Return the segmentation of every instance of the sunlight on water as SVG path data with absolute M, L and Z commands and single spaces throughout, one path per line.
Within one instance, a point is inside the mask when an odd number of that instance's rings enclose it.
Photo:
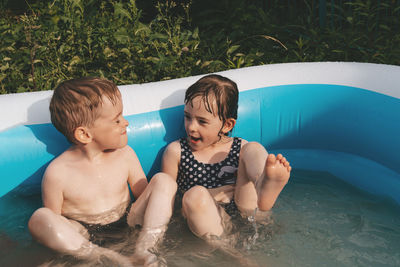
M 233 249 L 237 250 L 237 255 L 242 255 L 261 266 L 400 266 L 400 207 L 389 200 L 367 194 L 326 173 L 302 171 L 296 170 L 277 202 L 272 214 L 273 223 L 265 225 L 249 220 L 233 218 L 236 228 L 232 235 L 226 237 Z M 27 220 L 34 209 L 40 205 L 40 199 L 38 195 L 22 198 L 8 194 L 0 200 L 0 266 L 35 266 L 46 263 L 50 266 L 108 266 L 113 265 L 105 259 L 99 259 L 94 262 L 79 261 L 73 258 L 56 254 L 32 241 L 26 227 Z M 191 234 L 182 217 L 176 209 L 159 252 L 170 266 L 240 266 L 239 262 L 231 255 L 215 248 Z M 133 253 L 134 240 L 131 234 L 117 244 L 107 245 L 125 256 Z M 10 205 L 16 208 L 9 209 Z

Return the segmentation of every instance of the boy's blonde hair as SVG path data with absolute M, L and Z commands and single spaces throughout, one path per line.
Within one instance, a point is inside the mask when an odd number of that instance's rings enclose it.
M 63 82 L 57 86 L 51 99 L 50 106 L 51 120 L 56 129 L 60 131 L 71 143 L 77 144 L 77 141 L 74 136 L 74 131 L 81 126 L 91 127 L 99 115 L 99 109 L 102 105 L 103 101 L 102 97 L 106 96 L 114 106 L 121 97 L 120 91 L 114 83 L 106 79 L 93 77 L 84 77 Z

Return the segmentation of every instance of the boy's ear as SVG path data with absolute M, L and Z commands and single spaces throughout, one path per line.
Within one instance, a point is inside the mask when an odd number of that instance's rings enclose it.
M 80 126 L 76 128 L 74 132 L 74 136 L 77 141 L 83 144 L 87 144 L 91 142 L 92 140 L 92 136 L 91 134 L 86 127 Z
M 236 120 L 232 118 L 228 118 L 225 122 L 225 123 L 222 129 L 222 132 L 225 134 L 232 130 L 234 127 L 236 123 Z

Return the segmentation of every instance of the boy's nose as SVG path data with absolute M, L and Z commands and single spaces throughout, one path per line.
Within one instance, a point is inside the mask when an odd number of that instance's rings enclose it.
M 126 117 L 123 117 L 125 127 L 127 127 L 129 125 L 129 121 L 124 118 Z

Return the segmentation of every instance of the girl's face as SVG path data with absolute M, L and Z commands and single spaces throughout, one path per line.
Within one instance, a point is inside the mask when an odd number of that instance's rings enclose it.
M 184 110 L 184 122 L 189 144 L 193 151 L 197 151 L 208 147 L 215 144 L 221 140 L 221 136 L 228 132 L 233 128 L 235 119 L 228 119 L 224 126 L 222 121 L 217 114 L 213 114 L 206 110 L 204 103 L 201 97 L 199 96 L 193 99 L 192 104 L 190 103 L 186 104 Z M 217 110 L 215 101 L 211 102 L 213 106 L 213 110 Z M 231 121 L 233 120 L 233 126 L 231 122 Z

